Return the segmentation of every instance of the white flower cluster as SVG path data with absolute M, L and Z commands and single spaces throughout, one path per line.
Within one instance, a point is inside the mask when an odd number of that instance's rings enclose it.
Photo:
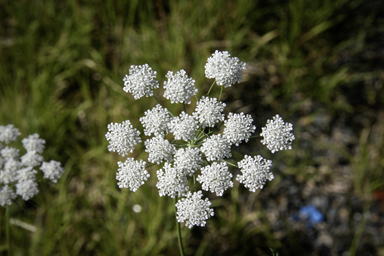
M 2 143 L 8 144 L 17 140 L 20 134 L 19 130 L 12 125 L 5 126 L 0 126 L 0 206 L 11 205 L 13 200 L 19 195 L 24 200 L 28 200 L 35 196 L 39 192 L 38 188 L 37 177 L 36 179 L 37 171 L 33 168 L 40 165 L 40 169 L 45 177 L 55 183 L 64 171 L 59 162 L 52 160 L 49 162 L 43 162 L 44 160 L 41 155 L 44 150 L 45 140 L 39 138 L 38 134 L 30 135 L 22 140 L 23 145 L 26 153 L 20 157 L 18 149 L 9 146 L 3 147 Z
M 198 128 L 198 122 L 192 117 L 194 116 L 189 115 L 183 111 L 179 116 L 173 118 L 168 124 L 168 126 L 170 130 L 173 134 L 176 140 L 182 140 L 187 141 L 196 139 L 196 132 Z
M 174 76 L 172 71 L 168 71 L 167 75 L 168 81 L 164 81 L 164 97 L 169 100 L 173 103 L 180 103 L 191 104 L 191 97 L 197 94 L 198 90 L 194 86 L 195 80 L 187 76 L 185 70 L 179 70 Z
M 225 88 L 230 87 L 237 82 L 240 83 L 242 80 L 242 74 L 244 69 L 246 69 L 246 63 L 242 62 L 236 57 L 230 57 L 231 55 L 226 51 L 221 52 L 216 50 L 208 60 L 205 66 L 205 74 L 207 78 L 212 78 L 216 79 L 217 84 Z
M 108 124 L 108 131 L 105 138 L 111 142 L 108 146 L 108 150 L 111 151 L 116 152 L 122 156 L 126 156 L 128 152 L 133 152 L 135 145 L 141 143 L 141 138 L 139 137 L 140 133 L 137 129 L 133 128 L 133 127 L 129 120 L 127 120 L 120 123 L 114 123 Z
M 127 160 L 123 163 L 119 161 L 118 164 L 119 168 L 117 174 L 116 173 L 116 178 L 118 181 L 117 185 L 121 188 L 130 188 L 131 191 L 135 192 L 149 177 L 150 176 L 145 167 L 146 162 L 142 160 L 138 161 L 137 161 L 132 158 L 127 158 Z
M 226 104 L 215 98 L 202 96 L 200 100 L 196 97 L 196 106 L 190 115 L 184 104 L 191 104 L 191 98 L 197 94 L 197 90 L 194 85 L 195 80 L 187 76 L 183 69 L 175 73 L 169 71 L 166 76 L 168 80 L 164 82 L 164 97 L 174 103 L 183 103 L 185 108 L 179 115 L 174 115 L 159 103 L 151 109 L 146 111 L 140 119 L 145 136 L 154 136 L 144 140 L 145 150 L 148 154 L 148 162 L 155 164 L 163 164 L 163 167 L 157 170 L 157 181 L 156 186 L 160 196 L 168 196 L 172 198 L 181 197 L 176 204 L 178 222 L 184 222 L 190 228 L 195 225 L 204 226 L 208 218 L 214 214 L 208 198 L 201 199 L 203 195 L 201 190 L 197 191 L 196 186 L 200 186 L 202 190 L 214 193 L 218 196 L 222 196 L 226 190 L 233 186 L 233 175 L 229 170 L 227 159 L 232 157 L 231 147 L 248 141 L 256 129 L 251 115 L 242 113 L 229 113 L 226 118 L 224 111 Z M 205 73 L 208 78 L 216 78 L 215 82 L 220 86 L 227 87 L 242 81 L 242 73 L 246 65 L 235 57 L 230 57 L 230 53 L 216 51 L 207 61 L 205 68 Z M 272 162 L 259 156 L 252 157 L 247 156 L 237 164 L 242 173 L 235 178 L 251 191 L 263 188 L 267 180 L 273 180 L 273 175 L 270 171 Z M 141 143 L 140 133 L 128 120 L 121 123 L 112 123 L 108 125 L 108 131 L 105 136 L 109 142 L 108 150 L 116 152 L 123 156 L 134 150 L 134 146 Z M 131 66 L 130 75 L 124 78 L 125 84 L 124 90 L 133 94 L 136 100 L 141 97 L 154 95 L 153 89 L 158 88 L 158 82 L 154 80 L 156 73 L 147 64 L 143 66 Z M 129 157 L 125 162 L 118 162 L 119 167 L 116 176 L 120 188 L 129 188 L 134 192 L 150 177 L 143 160 L 137 161 Z M 263 128 L 264 143 L 269 148 L 288 149 L 294 137 L 290 136 L 288 132 L 293 127 L 275 118 L 273 122 L 268 121 L 267 128 Z M 190 184 L 189 177 L 193 177 L 194 194 L 190 190 Z M 8 151 L 4 154 L 12 155 L 18 153 Z M 224 125 L 223 133 L 219 132 Z
M 260 136 L 262 136 L 265 138 L 260 142 L 264 145 L 266 145 L 269 150 L 273 153 L 280 150 L 288 150 L 292 149 L 292 141 L 296 138 L 291 132 L 293 129 L 293 125 L 290 123 L 284 123 L 283 119 L 279 115 L 273 116 L 273 120 L 267 120 L 266 127 L 263 127 Z
M 214 216 L 214 211 L 210 208 L 211 202 L 206 197 L 205 200 L 201 199 L 202 195 L 202 191 L 198 191 L 193 193 L 188 192 L 187 196 L 176 203 L 177 213 L 177 217 L 178 222 L 185 222 L 186 226 L 190 227 L 191 229 L 194 225 L 204 227 L 206 224 L 206 220 L 212 216 Z
M 173 155 L 174 155 L 176 150 L 175 146 L 171 144 L 168 140 L 164 139 L 159 135 L 159 136 L 153 138 L 145 141 L 146 152 L 149 154 L 148 159 L 149 162 L 154 163 L 161 164 L 164 160 L 168 161 L 172 161 Z
M 238 163 L 238 167 L 241 169 L 242 175 L 238 175 L 236 179 L 252 192 L 256 192 L 257 189 L 262 189 L 268 179 L 270 182 L 274 177 L 272 173 L 269 170 L 272 165 L 272 161 L 265 159 L 259 155 L 253 158 L 251 156 L 245 155 L 244 159 Z
M 157 72 L 152 70 L 152 68 L 147 64 L 137 66 L 133 65 L 130 68 L 129 72 L 130 76 L 126 75 L 123 80 L 125 86 L 123 90 L 132 94 L 136 100 L 144 96 L 148 97 L 153 96 L 153 89 L 159 88 L 159 81 L 155 80 Z
M 225 190 L 229 188 L 229 187 L 233 187 L 233 183 L 231 179 L 233 175 L 228 171 L 228 165 L 224 162 L 219 163 L 215 162 L 210 165 L 205 166 L 201 170 L 201 175 L 198 176 L 196 180 L 202 184 L 202 189 L 206 191 L 210 191 L 218 196 L 222 196 Z
M 225 115 L 221 112 L 223 112 L 226 105 L 226 104 L 219 101 L 219 103 L 216 98 L 211 98 L 203 96 L 202 97 L 197 103 L 196 107 L 195 112 L 192 113 L 193 117 L 197 120 L 202 128 L 210 127 L 214 127 L 216 123 L 224 121 Z
M 252 133 L 255 131 L 256 127 L 252 125 L 253 121 L 252 117 L 249 115 L 245 115 L 243 112 L 239 114 L 228 113 L 228 119 L 224 122 L 225 128 L 223 134 L 226 139 L 231 145 L 234 144 L 237 146 L 243 141 L 248 142 L 249 139 Z
M 155 136 L 162 135 L 164 136 L 164 133 L 168 133 L 168 123 L 170 122 L 170 118 L 169 113 L 167 109 L 160 106 L 162 105 L 158 104 L 155 107 L 150 110 L 145 111 L 145 116 L 139 119 L 142 124 L 144 128 L 144 134 L 147 136 L 151 136 L 153 133 Z

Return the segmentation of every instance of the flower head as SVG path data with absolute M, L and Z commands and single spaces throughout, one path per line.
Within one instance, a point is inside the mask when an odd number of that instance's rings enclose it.
M 27 151 L 27 153 L 21 157 L 21 163 L 25 166 L 29 166 L 34 167 L 40 165 L 43 161 L 43 157 L 40 155 L 35 151 Z
M 21 196 L 23 200 L 27 201 L 28 200 L 33 197 L 39 192 L 37 187 L 39 186 L 35 180 L 25 180 L 23 181 L 19 181 L 16 185 L 16 194 Z
M 255 131 L 256 127 L 252 124 L 253 120 L 250 114 L 245 115 L 243 112 L 239 114 L 228 113 L 227 120 L 225 120 L 224 126 L 225 124 L 224 133 L 223 131 L 224 136 L 231 145 L 234 144 L 237 146 L 243 141 L 248 142 L 249 139 L 252 133 Z
M 262 132 L 260 135 L 265 138 L 260 142 L 264 145 L 273 153 L 277 151 L 282 150 L 292 149 L 292 142 L 296 137 L 290 132 L 294 129 L 291 123 L 284 123 L 283 119 L 279 115 L 273 116 L 273 120 L 267 120 L 266 127 L 262 127 Z
M 175 146 L 171 144 L 168 140 L 165 139 L 164 140 L 160 134 L 159 136 L 146 140 L 144 144 L 145 144 L 146 149 L 145 151 L 149 154 L 148 159 L 149 162 L 154 163 L 161 164 L 164 160 L 168 161 L 172 161 L 173 155 L 175 154 L 176 150 Z
M 16 180 L 20 183 L 21 182 L 29 180 L 36 180 L 36 177 L 37 171 L 35 170 L 31 167 L 24 167 L 26 168 L 19 169 L 17 172 Z
M 172 198 L 175 198 L 175 196 L 183 196 L 188 192 L 189 188 L 187 185 L 187 179 L 186 175 L 176 168 L 173 168 L 169 162 L 165 162 L 163 169 L 158 170 L 157 173 L 158 181 L 156 186 L 159 190 L 159 196 L 163 196 L 167 195 Z
M 137 161 L 132 158 L 127 158 L 127 159 L 124 163 L 119 161 L 118 164 L 119 168 L 117 173 L 116 176 L 116 180 L 118 180 L 117 186 L 118 185 L 120 189 L 121 188 L 130 188 L 131 191 L 135 192 L 150 176 L 145 167 L 146 162 L 142 160 L 138 161 Z
M 272 173 L 269 170 L 273 161 L 264 159 L 259 155 L 254 158 L 245 154 L 243 161 L 238 162 L 238 167 L 241 169 L 242 175 L 238 175 L 236 179 L 252 192 L 256 192 L 257 189 L 262 189 L 268 179 L 270 182 L 274 177 Z
M 242 74 L 244 69 L 246 69 L 246 63 L 242 62 L 236 57 L 230 57 L 231 55 L 226 51 L 221 52 L 217 50 L 209 57 L 205 66 L 205 74 L 207 78 L 212 78 L 216 79 L 217 84 L 221 86 L 224 85 L 225 88 L 230 87 L 237 82 L 240 83 L 242 80 Z
M 182 103 L 191 104 L 191 97 L 197 94 L 198 90 L 194 86 L 195 80 L 187 76 L 185 71 L 182 69 L 174 75 L 172 71 L 168 71 L 167 75 L 168 81 L 164 81 L 164 97 L 169 100 L 173 103 Z
M 39 138 L 39 134 L 35 133 L 36 134 L 30 135 L 22 140 L 22 143 L 27 152 L 31 151 L 35 151 L 40 154 L 43 153 L 44 149 L 45 140 Z
M 189 115 L 183 111 L 179 116 L 173 118 L 169 124 L 168 122 L 168 126 L 170 130 L 173 134 L 175 139 L 178 140 L 182 140 L 187 141 L 196 139 L 196 132 L 198 128 L 198 124 L 196 120 L 190 115 Z
M 126 75 L 123 80 L 124 82 L 124 86 L 123 90 L 128 93 L 128 92 L 132 94 L 136 100 L 144 96 L 148 97 L 153 96 L 153 89 L 159 88 L 159 81 L 155 80 L 157 72 L 152 70 L 147 63 L 143 65 L 131 65 L 129 71 L 129 75 L 130 76 Z
M 13 124 L 9 124 L 5 126 L 0 126 L 0 142 L 5 142 L 3 143 L 8 144 L 13 141 L 16 141 L 18 137 L 20 134 L 19 130 L 12 125 Z
M 127 120 L 120 123 L 111 123 L 107 125 L 108 131 L 106 134 L 106 138 L 110 143 L 108 146 L 108 150 L 111 151 L 116 152 L 122 156 L 126 156 L 128 152 L 133 152 L 135 145 L 141 143 L 141 138 L 139 137 L 140 133 L 137 129 L 133 127 L 129 120 Z
M 222 113 L 226 104 L 219 101 L 219 103 L 216 98 L 211 98 L 202 96 L 202 98 L 197 103 L 197 105 L 195 111 L 192 115 L 198 120 L 202 128 L 209 127 L 214 127 L 217 122 L 221 122 L 224 121 L 224 116 L 226 116 Z
M 7 185 L 0 187 L 0 204 L 1 206 L 10 205 L 12 204 L 12 200 L 16 198 L 17 196 L 13 190 Z
M 44 178 L 48 178 L 49 179 L 53 182 L 56 183 L 64 171 L 65 170 L 61 167 L 61 163 L 57 161 L 53 160 L 49 161 L 51 162 L 43 162 L 40 168 L 40 169 L 44 174 Z
M 15 159 L 19 157 L 19 150 L 15 148 L 11 147 L 7 147 L 3 148 L 0 152 L 1 156 L 6 160 L 11 159 Z
M 232 156 L 231 151 L 230 145 L 225 138 L 223 138 L 221 134 L 216 134 L 218 135 L 212 135 L 208 138 L 205 139 L 200 149 L 204 154 L 206 157 L 208 161 L 220 161 L 224 159 L 224 158 L 228 158 Z
M 176 204 L 177 211 L 176 212 L 177 216 L 176 217 L 178 222 L 185 222 L 185 225 L 192 229 L 193 225 L 204 227 L 206 224 L 206 220 L 212 216 L 214 216 L 214 211 L 210 207 L 211 203 L 207 197 L 205 200 L 201 199 L 202 195 L 202 191 L 198 191 L 193 193 L 188 192 L 187 197 L 179 200 Z
M 229 187 L 233 187 L 233 183 L 230 179 L 234 176 L 228 171 L 228 165 L 224 162 L 219 163 L 215 162 L 210 165 L 206 166 L 201 169 L 201 175 L 198 176 L 196 180 L 202 184 L 202 189 L 206 191 L 210 191 L 218 196 L 222 196 L 225 190 L 229 188 Z
M 171 119 L 169 115 L 169 111 L 165 108 L 164 108 L 159 104 L 157 104 L 153 109 L 145 111 L 145 116 L 139 119 L 142 124 L 144 128 L 144 133 L 146 136 L 150 136 L 153 134 L 156 136 L 160 135 L 164 135 L 164 132 L 168 134 L 168 123 L 169 123 Z
M 201 168 L 202 158 L 202 156 L 199 150 L 199 148 L 194 148 L 188 147 L 186 148 L 181 148 L 177 150 L 175 155 L 174 156 L 174 164 L 176 169 L 182 170 L 182 172 L 186 175 L 192 176 L 195 172 L 197 170 Z

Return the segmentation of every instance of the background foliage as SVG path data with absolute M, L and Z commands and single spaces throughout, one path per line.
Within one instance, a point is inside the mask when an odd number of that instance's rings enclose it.
M 11 226 L 14 255 L 178 255 L 173 202 L 170 198 L 159 198 L 153 168 L 151 180 L 135 193 L 118 189 L 115 177 L 119 155 L 107 152 L 106 124 L 129 119 L 139 128 L 138 118 L 155 102 L 150 99 L 136 101 L 122 90 L 122 79 L 132 65 L 148 63 L 157 73 L 162 82 L 167 71 L 184 69 L 195 79 L 200 95 L 206 94 L 211 82 L 204 77 L 204 63 L 215 50 L 227 50 L 248 64 L 244 82 L 225 91 L 223 98 L 231 111 L 242 111 L 252 114 L 259 132 L 267 119 L 278 113 L 288 122 L 293 123 L 296 140 L 292 151 L 270 154 L 256 141 L 238 149 L 239 153 L 260 154 L 274 161 L 275 179 L 256 195 L 237 185 L 222 198 L 211 197 L 215 210 L 215 217 L 210 219 L 206 228 L 182 229 L 187 255 L 271 255 L 269 247 L 284 255 L 340 255 L 344 252 L 360 255 L 383 253 L 383 238 L 379 237 L 365 246 L 370 237 L 366 229 L 368 214 L 383 205 L 378 198 L 383 197 L 384 113 L 383 65 L 384 7 L 382 1 L 344 0 L 279 0 L 257 1 L 242 0 L 192 1 L 92 1 L 86 0 L 52 1 L 0 0 L 0 125 L 13 124 L 20 129 L 23 137 L 36 132 L 47 141 L 46 159 L 60 160 L 67 170 L 57 185 L 43 184 L 39 195 L 29 202 L 18 201 L 11 207 L 13 219 L 36 226 L 35 233 L 16 225 Z M 333 244 L 329 252 L 306 241 L 306 228 L 297 229 L 289 223 L 290 214 L 283 209 L 298 210 L 298 205 L 291 204 L 290 197 L 298 198 L 302 203 L 309 202 L 300 192 L 290 192 L 291 186 L 305 190 L 311 187 L 321 188 L 321 195 L 335 194 L 344 198 L 347 203 L 345 218 L 349 227 L 343 240 L 332 234 Z M 0 251 L 6 254 L 4 225 L 0 225 Z M 355 210 L 363 216 L 354 227 Z M 328 193 L 324 186 L 333 183 L 337 188 Z M 131 209 L 137 203 L 143 208 L 139 214 Z M 137 149 L 132 156 L 138 158 L 146 156 Z M 359 200 L 360 210 L 353 207 L 353 200 Z M 275 219 L 271 217 L 272 209 L 279 212 Z M 4 211 L 2 207 L 0 221 L 4 222 Z M 281 208 L 285 199 L 288 203 L 285 209 Z M 375 215 L 383 217 L 383 209 Z

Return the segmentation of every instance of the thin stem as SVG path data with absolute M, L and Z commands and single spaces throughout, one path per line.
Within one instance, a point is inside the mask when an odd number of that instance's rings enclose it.
M 176 223 L 178 236 L 178 242 L 180 253 L 181 256 L 182 256 L 186 255 L 184 254 L 184 250 L 182 241 L 181 232 L 180 224 L 177 220 L 177 218 L 176 217 Z M 175 207 L 175 218 L 176 216 L 177 217 L 177 210 L 176 206 Z M 175 200 L 175 205 L 176 205 L 177 201 L 177 196 L 175 196 L 174 202 Z
M 221 99 L 222 94 L 223 90 L 223 86 L 224 87 L 222 84 L 220 94 L 218 101 L 222 100 Z
M 230 165 L 238 168 L 238 166 L 237 165 L 232 163 L 225 160 L 223 161 Z
M 207 94 L 207 97 L 210 93 L 210 92 L 212 89 L 216 81 L 215 79 L 209 90 Z
M 9 224 L 10 216 L 10 205 L 7 205 L 6 208 L 6 220 L 5 218 L 6 224 L 5 222 L 6 228 L 6 235 L 8 250 L 8 255 L 12 256 L 13 253 L 12 252 L 11 242 L 10 235 L 10 228 Z
M 193 178 L 194 188 L 194 192 L 198 191 L 196 189 L 196 178 L 195 174 L 193 174 Z
M 157 99 L 155 95 L 153 95 L 153 96 L 158 103 L 163 107 L 159 100 Z M 168 112 L 173 118 L 174 116 L 169 110 Z
M 262 136 L 259 135 L 255 135 L 253 136 L 249 137 L 251 138 L 258 138 Z

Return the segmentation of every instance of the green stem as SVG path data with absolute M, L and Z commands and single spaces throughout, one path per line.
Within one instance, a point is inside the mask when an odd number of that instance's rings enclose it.
M 181 256 L 182 256 L 186 255 L 184 254 L 184 250 L 182 241 L 181 232 L 180 224 L 177 220 L 177 218 L 176 217 L 176 223 L 178 236 L 178 242 L 180 253 Z M 176 206 L 175 207 L 175 218 L 176 216 L 177 217 L 177 210 Z M 177 201 L 177 196 L 175 196 L 175 205 L 176 205 Z
M 5 226 L 6 224 L 6 235 L 8 250 L 8 255 L 11 256 L 12 256 L 13 253 L 12 252 L 11 242 L 10 235 L 10 228 L 9 224 L 10 216 L 10 205 L 7 205 L 6 208 L 6 218 L 5 222 L 6 220 Z
M 211 86 L 207 94 L 207 97 L 210 93 L 210 92 L 212 89 L 216 81 L 216 79 Z
M 164 108 L 160 102 L 156 97 L 154 94 L 153 96 L 158 103 Z M 174 115 L 169 111 L 168 111 L 171 116 L 174 117 Z
M 223 161 L 230 165 L 235 167 L 238 168 L 238 166 L 237 165 L 232 163 L 225 160 Z
M 193 174 L 193 178 L 194 188 L 194 192 L 196 192 L 196 176 L 197 175 Z
M 222 94 L 223 90 L 223 86 L 224 87 L 222 84 L 220 94 L 218 101 L 222 100 L 221 99 Z

